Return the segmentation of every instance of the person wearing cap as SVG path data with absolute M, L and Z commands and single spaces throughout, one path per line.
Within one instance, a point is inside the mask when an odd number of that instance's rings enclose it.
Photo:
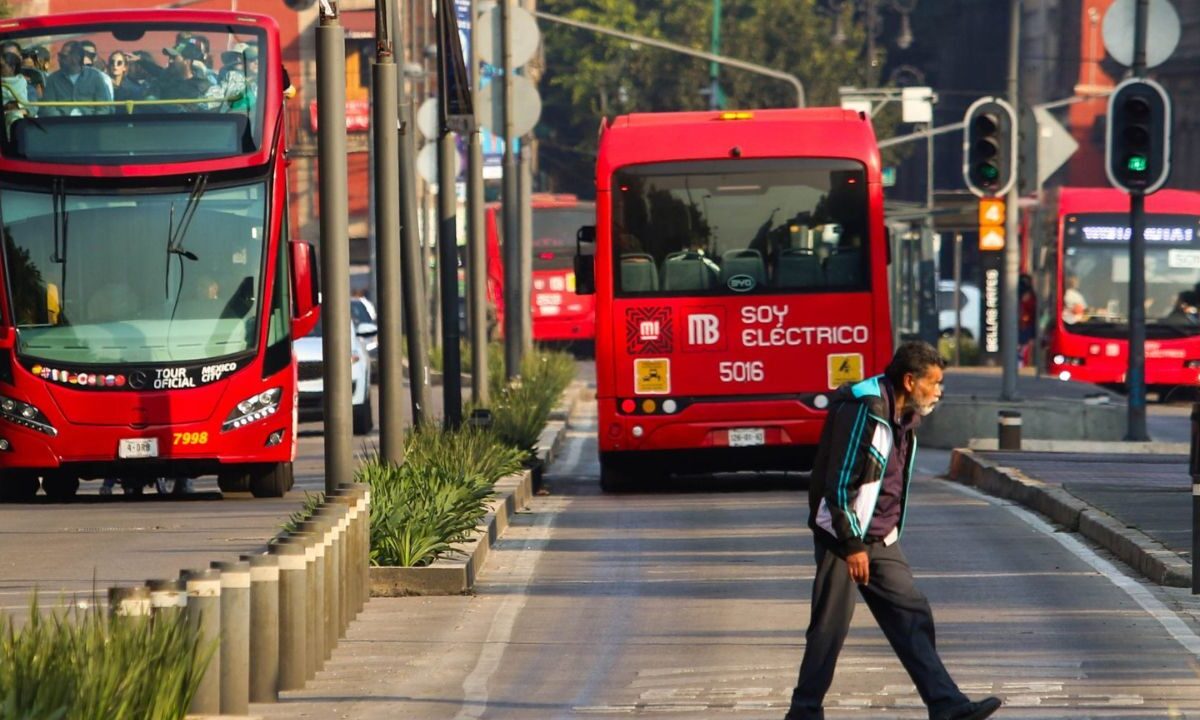
M 222 68 L 220 72 L 221 83 L 209 92 L 210 96 L 229 102 L 229 110 L 249 112 L 255 105 L 257 97 L 258 52 L 256 46 L 242 45 L 221 54 Z
M 194 99 L 206 97 L 211 85 L 205 74 L 196 72 L 193 63 L 201 59 L 202 53 L 197 45 L 187 42 L 182 42 L 173 47 L 163 49 L 163 54 L 170 58 L 170 64 L 155 84 L 151 94 L 158 99 Z M 193 111 L 202 109 L 199 104 L 187 103 L 171 108 L 176 111 Z
M 67 41 L 61 48 L 58 54 L 60 69 L 47 77 L 43 100 L 49 102 L 94 102 L 111 103 L 112 93 L 104 75 L 95 69 L 84 65 L 84 48 L 79 41 Z M 45 116 L 76 116 L 112 114 L 112 105 L 81 105 L 77 106 L 48 106 L 41 109 L 39 114 Z

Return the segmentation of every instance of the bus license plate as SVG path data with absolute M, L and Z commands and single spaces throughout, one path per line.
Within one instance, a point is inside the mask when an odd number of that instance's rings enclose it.
M 149 458 L 158 457 L 158 438 L 138 438 L 136 439 L 123 439 L 119 440 L 118 456 L 123 459 Z
M 765 436 L 764 429 L 760 428 L 744 428 L 740 429 L 729 429 L 728 441 L 729 447 L 739 447 L 763 445 L 765 441 Z

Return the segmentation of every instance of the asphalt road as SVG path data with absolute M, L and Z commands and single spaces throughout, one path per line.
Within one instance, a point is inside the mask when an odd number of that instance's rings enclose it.
M 252 708 L 267 718 L 417 718 L 427 720 L 654 717 L 768 719 L 782 717 L 802 652 L 813 564 L 804 497 L 797 478 L 730 477 L 689 490 L 685 481 L 637 494 L 606 496 L 598 491 L 593 404 L 573 418 L 567 444 L 546 478 L 553 494 L 535 498 L 493 551 L 473 597 L 373 599 L 320 677 L 278 705 Z M 903 546 L 935 610 L 940 651 L 958 682 L 972 696 L 999 694 L 1009 705 L 998 718 L 1200 718 L 1200 607 L 1189 595 L 1143 585 L 1071 537 L 1008 504 L 936 478 L 946 469 L 947 454 L 929 451 L 922 454 Z M 865 609 L 857 614 L 828 703 L 829 717 L 927 718 L 909 681 Z

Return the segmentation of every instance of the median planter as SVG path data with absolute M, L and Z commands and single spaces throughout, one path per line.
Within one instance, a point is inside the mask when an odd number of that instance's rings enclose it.
M 495 483 L 495 496 L 488 504 L 488 510 L 479 526 L 466 541 L 453 544 L 450 551 L 427 566 L 418 567 L 374 566 L 370 568 L 370 588 L 372 597 L 391 597 L 417 595 L 451 595 L 469 593 L 492 545 L 508 526 L 512 515 L 525 508 L 533 493 L 532 474 L 528 469 L 503 478 Z

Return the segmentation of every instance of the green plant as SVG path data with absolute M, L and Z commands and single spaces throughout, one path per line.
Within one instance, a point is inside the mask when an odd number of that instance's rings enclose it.
M 520 470 L 522 458 L 520 452 L 498 440 L 492 432 L 464 425 L 461 429 L 452 432 L 432 427 L 414 430 L 405 438 L 405 464 L 424 465 L 444 468 L 461 477 L 480 476 L 490 483 Z
M 89 720 L 94 717 L 109 720 L 176 720 L 184 717 L 216 646 L 200 648 L 197 632 L 182 613 L 156 615 L 152 617 L 110 617 L 95 605 L 42 614 L 35 595 L 31 602 L 28 622 L 19 628 L 12 617 L 3 618 L 3 635 L 0 639 L 0 717 L 26 720 Z
M 521 376 L 516 383 L 501 386 L 493 395 L 494 408 L 492 430 L 505 442 L 519 449 L 530 459 L 536 456 L 538 439 L 563 391 L 574 377 L 575 369 L 574 359 L 567 353 L 536 351 L 523 358 Z
M 304 502 L 302 508 L 292 513 L 287 520 L 281 526 L 282 532 L 291 532 L 295 530 L 300 522 L 310 519 L 313 515 L 318 507 L 324 502 L 325 498 L 324 492 L 311 493 L 305 490 Z
M 980 360 L 980 349 L 978 343 L 971 338 L 961 335 L 959 343 L 959 365 L 977 365 Z M 954 336 L 942 336 L 938 342 L 938 350 L 942 357 L 949 363 L 954 363 Z

